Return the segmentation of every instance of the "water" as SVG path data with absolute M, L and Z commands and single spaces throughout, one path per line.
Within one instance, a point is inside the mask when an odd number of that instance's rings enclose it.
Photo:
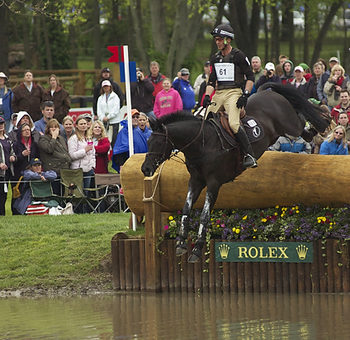
M 330 339 L 335 340 L 350 339 L 350 294 L 301 294 L 297 295 L 267 294 L 197 294 L 165 293 L 159 294 L 139 293 L 120 294 L 99 296 L 43 298 L 0 298 L 0 339 L 144 339 L 168 340 L 203 339 L 264 339 L 268 340 L 279 339 Z

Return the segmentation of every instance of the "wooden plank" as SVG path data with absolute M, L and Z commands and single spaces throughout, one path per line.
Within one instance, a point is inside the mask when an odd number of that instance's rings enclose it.
M 310 273 L 311 286 L 310 291 L 314 293 L 316 293 L 320 292 L 320 286 L 319 267 L 319 263 L 318 259 L 320 255 L 321 249 L 321 245 L 320 241 L 314 241 L 313 244 L 314 253 L 313 256 L 313 261 L 311 265 L 311 275 Z
M 139 243 L 139 247 L 140 265 L 140 290 L 143 291 L 146 289 L 146 273 L 145 254 L 145 241 L 143 238 Z
M 245 282 L 244 277 L 245 274 L 244 269 L 244 263 L 240 262 L 238 262 L 237 265 L 237 289 L 238 293 L 244 293 L 245 289 L 244 282 Z
M 132 242 L 131 246 L 132 260 L 132 290 L 135 291 L 139 291 L 140 289 L 140 259 L 139 246 L 140 240 L 135 239 L 135 240 L 130 241 Z
M 342 253 L 341 262 L 343 266 L 342 267 L 342 276 L 343 292 L 349 293 L 350 291 L 350 241 L 342 241 L 342 245 L 341 247 Z
M 251 293 L 253 290 L 253 276 L 252 272 L 253 268 L 253 263 L 247 262 L 248 263 L 244 263 L 244 287 L 245 293 Z
M 275 263 L 267 263 L 268 281 L 268 292 L 271 293 L 275 293 L 276 291 L 276 286 L 275 269 Z
M 205 292 L 209 292 L 209 264 L 207 263 L 208 255 L 205 255 L 205 254 L 208 250 L 205 246 L 204 251 L 202 263 L 202 291 Z
M 181 257 L 177 256 L 175 256 L 175 240 L 171 240 L 172 242 L 172 247 L 174 251 L 174 290 L 176 291 L 180 291 L 181 289 Z
M 289 279 L 290 293 L 297 293 L 297 279 L 298 281 L 297 272 L 296 263 L 289 263 Z
M 297 277 L 298 293 L 304 293 L 305 291 L 305 264 L 303 263 L 298 263 L 296 264 L 297 272 Z
M 252 262 L 252 276 L 253 292 L 255 293 L 259 293 L 260 291 L 260 271 L 259 264 L 258 262 L 254 262 L 253 264 Z
M 305 291 L 306 293 L 310 293 L 312 291 L 311 288 L 311 263 L 305 263 L 304 265 L 305 281 L 304 279 L 305 285 Z
M 237 274 L 237 263 L 233 262 L 231 262 L 230 264 L 229 262 L 230 270 L 229 269 L 230 277 L 230 292 L 233 293 L 237 293 L 238 291 Z
M 145 200 L 144 204 L 145 220 L 145 243 L 146 273 L 146 289 L 152 291 L 160 291 L 160 262 L 159 255 L 156 248 L 157 240 L 157 236 L 160 232 L 161 225 L 160 206 L 154 202 L 160 202 L 158 177 L 157 173 L 150 177 L 144 177 L 144 192 Z M 122 170 L 121 177 L 122 186 L 123 184 L 123 176 L 124 172 Z
M 180 257 L 181 261 L 181 292 L 187 292 L 187 279 L 188 267 L 189 265 L 187 261 L 188 255 L 189 254 L 185 254 Z M 189 249 L 190 249 L 189 245 L 188 248 Z
M 118 240 L 119 256 L 119 264 L 120 282 L 120 288 L 121 290 L 125 290 L 126 288 L 125 275 L 125 258 L 124 245 L 125 241 L 123 240 Z
M 111 241 L 112 265 L 112 284 L 114 289 L 116 290 L 120 290 L 120 282 L 119 263 L 119 251 L 118 244 L 117 240 L 113 239 Z
M 169 289 L 169 281 L 168 262 L 168 257 L 167 240 L 164 240 L 159 246 L 159 248 L 162 253 L 160 256 L 160 281 L 161 279 L 160 287 L 162 292 L 167 292 Z
M 334 284 L 333 267 L 334 263 L 333 262 L 333 240 L 327 240 L 326 252 L 327 256 L 327 264 L 326 268 L 327 276 L 327 292 L 329 293 L 333 293 L 334 291 Z
M 175 251 L 174 245 L 172 240 L 167 240 L 166 244 L 167 244 L 168 264 L 168 281 L 169 291 L 172 292 L 174 291 L 175 283 L 175 264 L 176 260 Z
M 275 269 L 276 287 L 276 293 L 282 293 L 283 291 L 283 286 L 282 282 L 284 279 L 282 275 L 282 265 L 283 263 L 278 262 L 273 264 L 275 264 Z
M 282 292 L 285 293 L 289 293 L 290 291 L 289 280 L 290 282 L 289 271 L 289 263 L 282 263 L 281 265 L 282 272 L 281 274 L 283 279 L 282 280 Z
M 222 271 L 223 275 L 222 288 L 223 292 L 229 292 L 230 290 L 230 266 L 229 262 L 223 262 L 223 266 Z
M 265 293 L 268 291 L 268 287 L 267 280 L 268 282 L 267 273 L 267 263 L 265 262 L 261 262 L 260 264 L 259 262 L 260 276 L 260 291 L 261 293 Z
M 132 290 L 133 286 L 133 262 L 131 246 L 132 244 L 132 240 L 125 240 L 120 242 L 124 242 L 125 260 L 125 289 L 128 290 Z
M 327 272 L 325 264 L 327 260 L 326 261 L 327 254 L 326 247 L 327 243 L 325 243 L 321 242 L 320 253 L 319 251 L 318 258 L 319 273 L 320 283 L 320 292 L 323 293 L 327 292 Z
M 216 271 L 215 252 L 215 245 L 214 240 L 212 240 L 210 241 L 209 252 L 210 250 L 209 259 L 209 291 L 210 293 L 214 293 L 216 288 Z
M 334 291 L 335 293 L 342 292 L 342 272 L 341 267 L 338 265 L 341 264 L 341 253 L 339 253 L 341 248 L 341 244 L 340 240 L 332 240 L 333 250 L 333 265 L 332 265 L 334 280 Z

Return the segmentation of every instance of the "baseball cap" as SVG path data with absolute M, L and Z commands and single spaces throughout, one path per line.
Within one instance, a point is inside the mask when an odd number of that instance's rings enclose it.
M 186 68 L 182 68 L 180 71 L 181 75 L 189 75 L 190 73 L 188 69 Z
M 92 114 L 88 113 L 84 113 L 86 114 L 83 114 L 83 118 L 92 120 L 93 116 L 92 118 Z
M 0 78 L 6 78 L 4 79 L 8 80 L 8 78 L 4 72 L 0 72 Z
M 0 117 L 0 124 L 3 123 L 5 123 L 5 119 L 1 116 Z
M 339 63 L 339 59 L 336 57 L 334 56 L 330 58 L 329 61 L 330 62 L 335 62 Z
M 106 67 L 102 69 L 101 73 L 107 72 L 110 73 L 111 72 L 109 68 L 107 67 Z
M 268 62 L 265 66 L 265 69 L 269 71 L 271 70 L 275 71 L 275 67 L 273 63 L 272 62 Z
M 30 164 L 31 166 L 36 165 L 41 165 L 42 163 L 39 158 L 32 158 L 30 162 Z
M 297 71 L 304 72 L 304 70 L 302 66 L 296 66 L 294 70 L 294 72 Z
M 101 85 L 102 87 L 107 86 L 111 86 L 111 84 L 109 80 L 104 80 Z

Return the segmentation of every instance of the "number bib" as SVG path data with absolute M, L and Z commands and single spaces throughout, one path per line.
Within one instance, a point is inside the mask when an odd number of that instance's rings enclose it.
M 215 63 L 214 66 L 216 71 L 217 79 L 219 82 L 222 81 L 233 81 L 235 80 L 234 71 L 234 66 L 236 66 L 232 63 Z

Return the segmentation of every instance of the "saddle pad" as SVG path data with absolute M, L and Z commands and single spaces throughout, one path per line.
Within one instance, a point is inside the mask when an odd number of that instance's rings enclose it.
M 264 137 L 264 131 L 262 126 L 257 120 L 250 116 L 245 115 L 241 120 L 242 123 L 244 127 L 250 141 L 252 143 L 256 142 L 260 140 Z

